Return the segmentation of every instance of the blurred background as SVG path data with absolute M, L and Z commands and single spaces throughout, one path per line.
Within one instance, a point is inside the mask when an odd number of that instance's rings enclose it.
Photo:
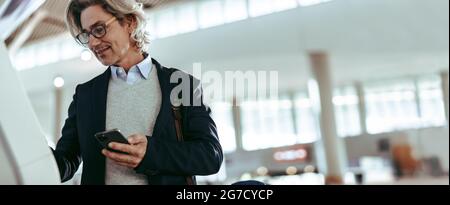
M 278 100 L 243 100 L 238 104 L 233 96 L 211 102 L 212 114 L 216 122 L 225 155 L 225 159 L 219 174 L 199 178 L 199 184 L 229 184 L 243 180 L 258 180 L 270 184 L 312 184 L 448 184 L 449 156 L 448 108 L 449 102 L 449 0 L 443 0 L 180 0 L 147 0 L 145 6 L 152 40 L 149 51 L 150 55 L 164 65 L 192 72 L 194 63 L 201 62 L 203 72 L 214 71 L 278 71 L 278 81 L 269 84 L 278 87 Z M 59 137 L 76 84 L 85 82 L 102 73 L 105 69 L 88 50 L 76 44 L 65 27 L 64 14 L 68 0 L 9 0 L 26 14 L 0 21 L 1 29 L 13 63 L 20 76 L 49 145 L 53 146 Z M 78 184 L 82 175 L 78 173 L 68 184 Z

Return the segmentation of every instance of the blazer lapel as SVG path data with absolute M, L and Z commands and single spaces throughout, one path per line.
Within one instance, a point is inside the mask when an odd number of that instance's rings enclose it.
M 93 108 L 93 116 L 92 114 L 94 121 L 93 128 L 94 133 L 105 131 L 106 125 L 106 109 L 107 97 L 109 81 L 111 74 L 109 67 L 95 82 L 94 80 L 91 96 Z
M 95 151 L 93 156 L 98 163 L 95 169 L 95 173 L 91 173 L 96 176 L 91 178 L 98 180 L 94 184 L 105 184 L 105 181 L 106 159 L 101 153 L 102 147 L 94 138 L 94 134 L 96 133 L 105 131 L 106 127 L 106 108 L 108 88 L 109 82 L 111 75 L 110 67 L 107 70 L 94 81 L 93 86 L 91 90 L 92 114 L 93 121 L 92 128 L 92 140 L 95 141 Z

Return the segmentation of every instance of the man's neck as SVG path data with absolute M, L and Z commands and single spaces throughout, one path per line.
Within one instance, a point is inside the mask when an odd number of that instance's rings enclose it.
M 144 55 L 140 52 L 130 52 L 124 59 L 116 64 L 117 66 L 121 67 L 128 73 L 129 70 L 135 65 L 143 61 L 144 59 Z

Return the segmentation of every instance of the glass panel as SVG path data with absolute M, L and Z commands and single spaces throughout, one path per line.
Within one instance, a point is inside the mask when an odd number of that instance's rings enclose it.
M 227 23 L 242 20 L 248 18 L 247 7 L 246 0 L 225 0 L 224 9 L 225 7 L 224 12 L 225 20 Z
M 319 132 L 320 127 L 317 114 L 314 110 L 312 102 L 309 97 L 306 93 L 301 93 L 297 95 L 295 102 L 296 110 L 296 120 L 298 132 L 298 143 L 310 143 L 315 141 L 320 138 L 320 130 Z
M 275 11 L 281 11 L 290 9 L 295 8 L 297 7 L 297 3 L 296 0 L 272 0 L 272 6 L 273 6 Z
M 180 33 L 184 33 L 194 31 L 198 29 L 197 16 L 196 6 L 195 3 L 190 3 L 183 5 L 178 8 L 177 12 L 178 32 Z
M 220 0 L 211 0 L 207 1 L 203 1 L 199 2 L 199 24 L 201 28 L 206 28 L 219 25 L 224 23 L 223 7 L 222 3 L 224 3 Z
M 359 135 L 361 132 L 359 110 L 359 102 L 356 90 L 353 86 L 346 86 L 335 90 L 333 100 L 335 111 L 336 124 L 337 128 L 337 132 L 338 136 L 342 137 L 353 136 Z
M 232 107 L 231 103 L 221 102 L 217 102 L 212 104 L 211 105 L 212 113 L 212 117 L 216 123 L 221 144 L 224 152 L 228 153 L 232 152 L 236 150 L 236 139 L 232 113 Z
M 442 126 L 446 124 L 445 109 L 443 100 L 443 96 L 440 76 L 434 76 L 424 77 L 418 80 L 418 84 L 420 104 L 421 118 L 422 126 L 426 127 L 435 126 Z
M 155 14 L 156 18 L 156 25 L 157 37 L 160 38 L 168 37 L 177 34 L 177 23 L 175 15 L 175 12 L 173 8 L 169 9 L 165 9 L 160 11 Z
M 368 132 L 372 134 L 376 133 L 387 132 L 411 128 L 415 128 L 420 126 L 420 122 L 415 95 L 415 86 L 413 80 L 397 80 L 396 82 L 392 81 L 382 82 L 365 86 L 367 117 L 367 126 Z
M 281 98 L 277 101 L 273 100 L 251 101 L 244 102 L 241 104 L 243 139 L 243 146 L 245 150 L 253 150 L 284 146 L 296 144 L 298 140 L 294 130 L 292 116 L 292 102 L 286 98 Z
M 273 0 L 249 0 L 249 14 L 251 17 L 255 17 L 268 14 L 273 12 L 272 1 Z
M 303 7 L 308 6 L 310 6 L 322 3 L 332 1 L 330 0 L 298 0 L 299 5 Z

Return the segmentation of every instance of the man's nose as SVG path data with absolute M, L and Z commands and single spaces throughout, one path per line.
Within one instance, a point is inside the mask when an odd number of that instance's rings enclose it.
M 94 48 L 100 44 L 101 42 L 101 41 L 92 35 L 89 35 L 89 48 L 93 49 Z

